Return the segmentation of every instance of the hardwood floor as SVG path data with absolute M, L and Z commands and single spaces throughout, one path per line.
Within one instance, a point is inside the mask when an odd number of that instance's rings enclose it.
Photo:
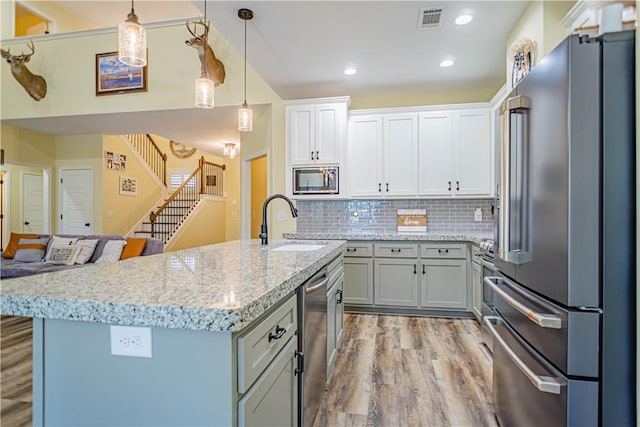
M 479 324 L 471 319 L 456 319 L 346 314 L 344 336 L 314 427 L 355 426 L 497 426 L 491 401 L 491 358 L 487 350 L 481 345 Z
M 456 319 L 346 314 L 344 335 L 314 427 L 363 426 L 371 427 L 456 426 L 496 426 L 491 399 L 491 357 L 480 341 L 480 330 L 476 321 L 469 319 Z M 31 425 L 32 322 L 30 318 L 2 316 L 0 326 L 0 365 L 1 406 L 0 425 L 15 427 Z
M 32 406 L 32 318 L 1 316 L 0 323 L 0 425 L 15 427 L 30 426 L 32 418 L 31 410 Z

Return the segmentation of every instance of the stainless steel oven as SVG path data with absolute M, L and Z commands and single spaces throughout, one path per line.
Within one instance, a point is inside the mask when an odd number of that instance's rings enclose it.
M 339 194 L 339 167 L 335 166 L 323 166 L 321 167 L 307 167 L 293 168 L 293 195 L 318 194 Z

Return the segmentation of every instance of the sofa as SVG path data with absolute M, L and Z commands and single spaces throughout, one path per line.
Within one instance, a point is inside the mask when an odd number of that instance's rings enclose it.
M 73 238 L 98 240 L 97 244 L 93 253 L 88 261 L 84 264 L 61 265 L 43 261 L 33 262 L 22 262 L 14 259 L 0 258 L 0 279 L 7 279 L 28 276 L 42 273 L 83 267 L 93 265 L 100 258 L 107 243 L 112 240 L 128 240 L 120 235 L 84 235 L 56 234 L 55 236 L 63 238 Z M 154 238 L 147 238 L 140 256 L 145 256 L 162 253 L 163 249 L 163 244 L 161 240 Z M 50 238 L 50 235 L 40 235 L 40 238 Z

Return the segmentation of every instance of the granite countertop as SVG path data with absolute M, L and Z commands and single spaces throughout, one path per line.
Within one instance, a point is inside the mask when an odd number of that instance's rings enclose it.
M 301 284 L 323 266 L 342 253 L 346 245 L 341 240 L 323 241 L 326 247 L 313 251 L 272 251 L 268 249 L 296 242 L 276 240 L 267 246 L 261 246 L 260 240 L 240 240 L 142 257 L 138 257 L 107 264 L 94 265 L 2 281 L 0 293 L 0 314 L 115 324 L 226 332 L 238 331 L 289 295 Z
M 339 232 L 335 233 L 285 233 L 284 237 L 288 239 L 305 240 L 305 239 L 316 240 L 336 240 L 359 241 L 415 241 L 419 242 L 442 241 L 454 241 L 469 242 L 479 244 L 482 239 L 493 239 L 493 234 L 424 234 L 406 233 L 402 234 L 394 233 L 358 232 L 348 233 Z

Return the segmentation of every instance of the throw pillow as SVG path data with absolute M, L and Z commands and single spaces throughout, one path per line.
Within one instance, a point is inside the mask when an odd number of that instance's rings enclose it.
M 12 232 L 10 238 L 8 245 L 2 253 L 1 257 L 7 259 L 13 259 L 19 243 L 20 239 L 37 239 L 41 236 L 38 234 L 21 234 Z
M 49 245 L 47 251 L 46 258 L 48 258 L 50 254 L 53 247 L 57 247 L 75 245 L 78 240 L 78 238 L 72 238 L 56 236 L 54 235 L 49 242 Z
M 88 262 L 96 248 L 99 239 L 82 239 L 78 240 L 76 245 L 79 247 L 79 251 L 75 261 L 76 264 L 80 264 L 82 265 Z
M 141 255 L 144 249 L 146 242 L 147 238 L 126 238 L 127 243 L 124 248 L 120 258 L 122 260 L 133 257 L 137 257 Z
M 122 253 L 125 245 L 127 244 L 127 240 L 111 240 L 106 243 L 103 250 L 102 254 L 95 262 L 95 264 L 100 264 L 105 263 L 114 262 L 119 260 Z
M 66 265 L 71 265 L 75 263 L 75 260 L 79 252 L 79 248 L 77 245 L 51 246 L 48 254 L 45 259 L 46 263 Z
M 21 262 L 39 262 L 43 260 L 45 255 L 49 238 L 44 238 L 40 239 L 20 239 L 13 260 Z

